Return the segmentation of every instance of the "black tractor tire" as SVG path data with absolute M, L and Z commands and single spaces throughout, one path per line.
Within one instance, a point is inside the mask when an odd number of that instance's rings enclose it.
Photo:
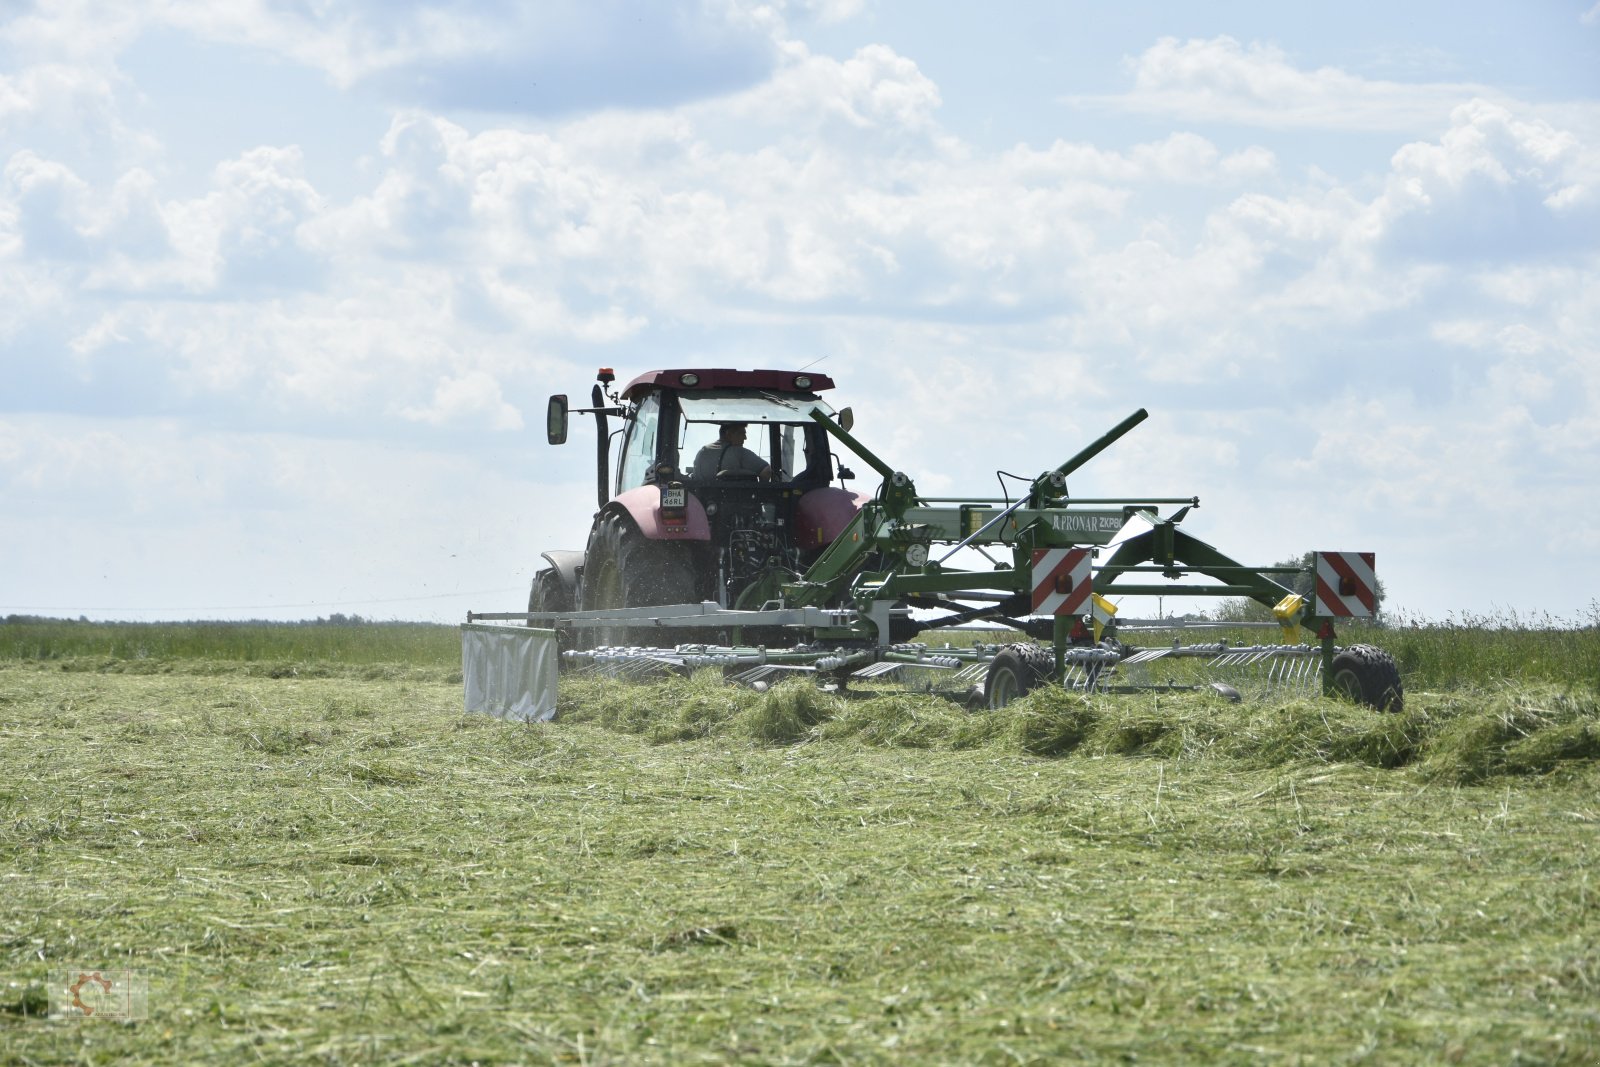
M 1332 663 L 1331 685 L 1334 693 L 1381 711 L 1398 713 L 1403 711 L 1403 687 L 1397 663 L 1388 652 L 1373 645 L 1359 644 L 1348 647 L 1336 655 Z
M 629 519 L 616 512 L 604 514 L 590 532 L 580 592 L 582 610 L 688 603 L 695 601 L 693 560 L 690 545 L 649 541 Z M 676 630 L 634 625 L 587 629 L 584 644 L 594 647 L 676 644 Z
M 1031 644 L 1012 644 L 1002 649 L 989 664 L 984 685 L 984 705 L 991 710 L 998 710 L 1049 680 L 1054 669 L 1054 653 L 1052 648 Z
M 528 612 L 565 612 L 573 610 L 572 598 L 569 590 L 564 587 L 557 572 L 552 567 L 537 572 L 531 583 L 528 606 Z M 550 628 L 552 624 L 548 622 L 537 622 L 529 620 L 528 627 Z

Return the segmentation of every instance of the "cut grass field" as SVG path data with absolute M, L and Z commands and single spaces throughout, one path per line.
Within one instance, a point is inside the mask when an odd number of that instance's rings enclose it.
M 32 643 L 33 654 L 0 654 L 0 1062 L 707 1063 L 915 1062 L 1592 1063 L 1600 1059 L 1599 696 L 1582 675 L 1411 687 L 1403 716 L 1320 699 L 1228 705 L 1187 694 L 1083 700 L 1043 691 L 997 713 L 973 713 L 936 698 L 892 696 L 846 701 L 791 685 L 756 695 L 707 676 L 649 686 L 564 678 L 559 723 L 533 727 L 462 714 L 457 666 L 447 657 L 125 656 Z M 149 1019 L 128 1025 L 45 1019 L 47 971 L 66 965 L 136 969 L 149 976 Z M 1597 638 L 1578 633 L 1576 656 L 1592 655 Z

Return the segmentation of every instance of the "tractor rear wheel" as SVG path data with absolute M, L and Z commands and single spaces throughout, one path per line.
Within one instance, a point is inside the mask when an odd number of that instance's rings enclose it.
M 1054 650 L 1039 645 L 1015 644 L 1003 648 L 989 664 L 984 686 L 984 701 L 989 710 L 998 710 L 1045 682 L 1050 676 L 1054 667 Z
M 694 598 L 693 564 L 688 545 L 649 541 L 627 518 L 615 512 L 603 515 L 591 533 L 587 547 L 581 591 L 582 609 L 587 611 L 693 602 Z M 650 626 L 616 625 L 587 631 L 595 647 L 657 645 L 674 632 Z
M 1401 712 L 1403 708 L 1403 689 L 1399 669 L 1393 657 L 1386 651 L 1371 645 L 1359 644 L 1348 647 L 1335 656 L 1332 665 L 1332 691 L 1338 694 L 1381 711 Z

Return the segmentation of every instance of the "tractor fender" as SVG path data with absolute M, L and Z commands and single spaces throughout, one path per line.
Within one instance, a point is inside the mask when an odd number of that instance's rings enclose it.
M 661 541 L 710 541 L 710 527 L 704 506 L 692 493 L 686 494 L 686 508 L 685 521 L 680 525 L 667 525 L 662 519 L 660 505 L 660 488 L 654 485 L 644 485 L 624 492 L 616 497 L 607 505 L 607 509 L 621 509 L 627 513 L 646 539 Z
M 583 551 L 563 550 L 549 550 L 541 553 L 542 558 L 550 564 L 550 569 L 554 571 L 563 589 L 571 596 L 575 596 L 579 570 L 581 569 L 585 559 Z
M 819 549 L 831 544 L 844 530 L 860 510 L 861 506 L 871 499 L 870 495 L 836 487 L 823 487 L 810 490 L 800 497 L 795 509 L 794 530 L 796 546 L 802 549 Z

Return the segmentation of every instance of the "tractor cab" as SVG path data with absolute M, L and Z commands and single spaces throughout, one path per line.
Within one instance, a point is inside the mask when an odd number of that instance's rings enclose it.
M 833 410 L 813 394 L 751 393 L 732 388 L 691 392 L 658 390 L 644 394 L 629 412 L 619 455 L 614 495 L 651 482 L 680 481 L 697 493 L 731 482 L 770 482 L 773 487 L 813 488 L 830 484 L 835 474 L 825 431 L 810 417 L 813 410 L 833 418 Z M 726 454 L 737 448 L 749 451 L 771 470 L 760 478 L 755 470 L 726 469 Z M 741 425 L 746 432 L 740 445 L 724 445 L 721 439 L 723 426 Z
M 851 521 L 866 498 L 842 486 L 851 473 L 836 463 L 826 431 L 812 415 L 837 416 L 817 394 L 834 386 L 829 377 L 788 371 L 704 369 L 646 372 L 613 392 L 609 370 L 602 370 L 588 409 L 569 409 L 564 396 L 551 397 L 548 433 L 551 444 L 564 443 L 570 410 L 594 415 L 597 423 L 598 511 L 584 552 L 545 553 L 552 566 L 536 577 L 530 602 L 587 608 L 628 607 L 713 600 L 727 607 L 747 604 L 805 571 Z M 743 427 L 743 437 L 723 433 L 723 427 Z

